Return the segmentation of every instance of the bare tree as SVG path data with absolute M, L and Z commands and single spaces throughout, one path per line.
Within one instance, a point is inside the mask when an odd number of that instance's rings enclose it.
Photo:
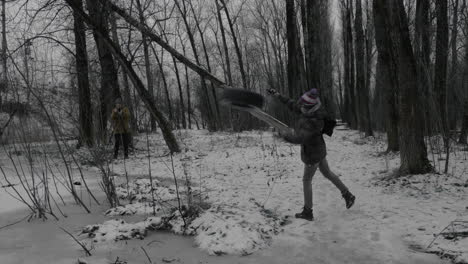
M 374 0 L 373 6 L 376 36 L 383 45 L 377 45 L 379 53 L 385 54 L 382 61 L 388 67 L 390 80 L 393 80 L 399 96 L 399 118 L 400 146 L 400 157 L 401 163 L 400 174 L 415 174 L 426 173 L 432 169 L 428 159 L 423 130 L 424 124 L 422 119 L 422 115 L 418 100 L 418 87 L 417 80 L 413 77 L 417 75 L 416 64 L 409 33 L 408 20 L 402 0 L 391 1 L 383 0 Z

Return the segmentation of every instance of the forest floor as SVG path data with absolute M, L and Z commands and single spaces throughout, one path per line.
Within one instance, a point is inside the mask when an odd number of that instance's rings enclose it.
M 147 154 L 147 139 L 145 134 L 135 139 L 137 149 L 128 160 L 119 159 L 110 163 L 110 169 L 118 186 L 117 192 L 122 199 L 122 207 L 110 211 L 100 188 L 100 171 L 93 166 L 83 165 L 84 178 L 102 205 L 96 205 L 86 193 L 81 185 L 77 186 L 79 193 L 91 210 L 90 215 L 65 196 L 66 205 L 59 208 L 69 217 L 59 215 L 59 220 L 47 220 L 33 219 L 6 226 L 24 218 L 28 213 L 27 208 L 6 192 L 13 192 L 0 176 L 0 264 L 78 263 L 78 259 L 88 264 L 119 263 L 159 263 L 400 263 L 468 263 L 468 238 L 461 236 L 438 235 L 448 226 L 445 232 L 464 234 L 468 217 L 468 170 L 467 152 L 460 149 L 451 159 L 449 174 L 431 174 L 386 180 L 399 166 L 398 154 L 384 154 L 385 142 L 380 138 L 363 139 L 358 132 L 338 128 L 332 138 L 326 137 L 329 165 L 357 197 L 354 207 L 347 210 L 338 190 L 317 171 L 313 181 L 315 222 L 292 218 L 302 205 L 302 165 L 299 147 L 288 144 L 272 136 L 271 132 L 211 133 L 204 131 L 177 131 L 183 151 L 172 157 L 168 154 L 159 134 L 149 136 L 150 160 Z M 178 211 L 172 213 L 170 207 L 177 206 L 177 190 L 183 204 L 197 205 L 204 210 L 184 229 Z M 146 202 L 150 193 L 149 170 L 154 181 L 152 186 L 159 203 L 154 205 L 156 216 L 150 217 L 154 207 Z M 6 155 L 2 154 L 0 162 L 11 182 L 16 183 L 12 167 Z M 76 242 L 59 228 L 65 228 L 90 249 L 92 256 L 88 258 Z M 156 231 L 170 214 L 175 217 L 164 227 L 170 231 Z M 431 151 L 431 157 L 443 164 L 443 157 Z M 191 234 L 192 236 L 177 235 L 173 232 Z M 84 150 L 77 153 L 86 157 Z M 174 175 L 179 185 L 174 186 Z

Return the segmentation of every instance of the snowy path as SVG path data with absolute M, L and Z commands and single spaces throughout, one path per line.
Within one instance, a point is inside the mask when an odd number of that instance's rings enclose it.
M 408 229 L 414 227 L 413 233 L 419 224 L 414 221 L 427 220 L 433 211 L 428 202 L 423 208 L 421 202 L 410 198 L 384 194 L 377 188 L 368 188 L 368 181 L 385 166 L 385 161 L 370 156 L 378 151 L 367 146 L 359 146 L 343 138 L 345 134 L 337 132 L 332 141 L 328 139 L 328 160 L 332 168 L 358 197 L 356 204 L 351 210 L 346 210 L 338 190 L 318 172 L 314 179 L 314 211 L 316 218 L 314 222 L 292 219 L 292 223 L 284 227 L 284 232 L 274 238 L 271 247 L 255 253 L 252 259 L 256 263 L 441 263 L 440 259 L 435 256 L 411 251 L 402 239 Z M 299 159 L 299 150 L 296 146 L 291 152 L 290 147 L 278 142 L 278 158 L 267 154 L 262 165 L 258 163 L 259 157 L 268 152 L 247 138 L 238 140 L 239 148 L 225 150 L 230 154 L 222 155 L 230 161 L 223 161 L 219 153 L 213 152 L 205 158 L 207 171 L 214 170 L 219 176 L 209 180 L 212 185 L 215 178 L 224 189 L 216 196 L 228 201 L 237 201 L 241 196 L 245 200 L 255 201 L 263 204 L 266 199 L 265 208 L 273 210 L 280 215 L 292 215 L 302 207 L 302 184 L 301 179 L 303 167 Z M 281 170 L 285 174 L 274 183 L 273 190 L 266 184 L 267 174 L 277 175 Z M 223 175 L 228 170 L 230 174 Z

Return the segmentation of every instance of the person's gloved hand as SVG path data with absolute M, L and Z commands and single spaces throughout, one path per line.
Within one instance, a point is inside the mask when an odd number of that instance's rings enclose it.
M 273 96 L 278 96 L 279 95 L 279 91 L 278 93 L 275 89 L 270 89 L 272 88 L 268 89 L 267 88 L 267 93 Z

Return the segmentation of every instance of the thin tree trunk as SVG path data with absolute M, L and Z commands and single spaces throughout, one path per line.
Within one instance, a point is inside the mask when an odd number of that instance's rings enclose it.
M 455 102 L 448 105 L 448 110 L 447 108 L 449 119 L 449 130 L 456 129 L 459 113 L 458 109 L 460 105 L 457 102 L 457 97 L 456 93 L 457 85 L 457 70 L 458 64 L 457 51 L 458 29 L 459 4 L 459 0 L 454 0 L 453 13 L 452 20 L 451 43 L 451 60 L 450 75 L 448 89 L 448 102 Z
M 145 66 L 146 74 L 147 86 L 150 96 L 154 97 L 154 84 L 153 80 L 151 62 L 149 56 L 149 47 L 146 36 L 143 32 L 142 34 L 143 50 L 144 54 Z M 142 23 L 146 22 L 145 21 L 144 14 L 144 10 L 143 10 L 141 5 L 140 0 L 136 0 L 137 7 L 140 21 Z M 156 122 L 155 118 L 151 115 L 150 120 L 151 131 L 155 131 L 156 129 Z
M 172 109 L 172 105 L 169 92 L 168 85 L 166 77 L 163 66 L 163 64 L 154 47 L 151 44 L 151 47 L 152 49 L 158 65 L 163 83 L 164 91 L 166 102 L 167 107 L 169 115 L 169 119 L 172 121 L 174 117 Z M 164 54 L 162 52 L 161 56 L 162 58 Z
M 6 0 L 2 0 L 2 11 L 1 15 L 2 31 L 2 47 L 0 57 L 1 61 L 2 69 L 0 80 L 0 111 L 3 107 L 3 93 L 7 93 L 6 92 L 8 88 L 7 65 L 7 47 L 6 26 Z
M 229 51 L 227 44 L 225 31 L 224 26 L 222 22 L 222 18 L 220 10 L 221 10 L 218 0 L 215 0 L 217 12 L 217 16 L 218 22 L 220 28 L 222 40 L 224 51 L 224 56 L 226 63 L 227 78 L 228 77 L 227 83 L 228 85 L 232 85 L 232 75 L 230 62 Z
M 184 103 L 182 86 L 179 71 L 176 59 L 173 57 L 172 56 L 174 68 L 175 71 L 178 88 L 179 94 L 180 113 L 182 126 L 185 130 L 187 127 L 185 116 L 185 108 Z
M 242 53 L 235 31 L 233 22 L 226 4 L 224 0 L 219 0 L 223 7 L 228 23 L 231 33 L 231 35 L 235 49 L 236 54 L 238 59 L 239 67 L 239 68 L 241 75 L 243 87 L 245 89 L 249 89 L 247 82 L 247 79 L 244 67 Z

